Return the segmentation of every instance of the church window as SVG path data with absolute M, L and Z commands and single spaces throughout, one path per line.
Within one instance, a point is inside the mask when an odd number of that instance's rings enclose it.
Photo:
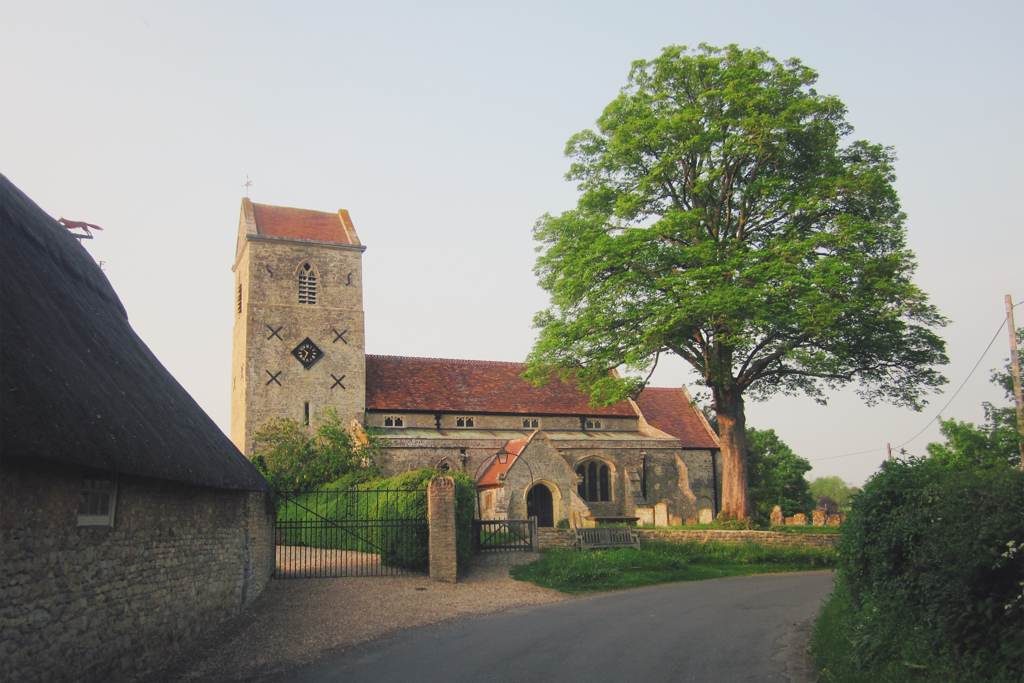
M 522 418 L 522 424 L 523 428 L 528 429 L 534 429 L 539 428 L 539 418 Z
M 298 304 L 317 304 L 317 276 L 315 271 L 309 263 L 304 263 L 299 270 L 298 277 Z
M 116 480 L 111 476 L 92 476 L 83 478 L 77 513 L 77 526 L 113 526 L 116 497 Z
M 308 426 L 310 422 L 310 405 L 307 400 L 304 404 L 304 426 Z
M 578 478 L 578 487 L 577 491 L 580 497 L 589 502 L 603 502 L 610 501 L 610 469 L 608 465 L 598 461 L 593 460 L 577 466 L 575 470 Z
M 600 419 L 596 418 L 585 418 L 585 429 L 601 429 L 602 423 Z
M 384 417 L 384 426 L 387 427 L 400 428 L 404 427 L 404 420 L 402 416 L 389 415 Z
M 473 417 L 469 416 L 458 416 L 456 419 L 456 428 L 473 428 L 475 425 L 475 421 Z

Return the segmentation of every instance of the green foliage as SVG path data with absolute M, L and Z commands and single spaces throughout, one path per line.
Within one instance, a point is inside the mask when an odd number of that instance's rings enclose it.
M 255 433 L 253 463 L 275 491 L 307 491 L 352 474 L 356 481 L 369 479 L 378 474 L 372 463 L 379 447 L 372 437 L 367 445 L 357 446 L 335 411 L 329 408 L 325 411 L 321 425 L 312 434 L 295 420 L 280 418 L 269 420 Z
M 997 406 L 988 402 L 983 403 L 985 422 L 981 427 L 968 422 L 953 419 L 941 421 L 940 427 L 945 443 L 930 443 L 926 448 L 933 458 L 955 465 L 966 466 L 1018 466 L 1020 461 L 1019 436 L 1015 408 L 1013 404 L 1012 383 L 1008 360 L 1003 370 L 994 370 L 991 375 L 992 382 L 1004 389 L 1007 406 Z M 1017 330 L 1018 339 L 1024 349 L 1024 327 Z M 1024 363 L 1024 350 L 1021 354 Z
M 809 525 L 795 526 L 771 526 L 767 524 L 761 524 L 748 520 L 742 520 L 726 519 L 707 524 L 689 524 L 664 526 L 644 525 L 640 528 L 655 530 L 670 530 L 693 531 L 716 530 L 735 530 L 768 531 L 780 533 L 801 534 L 815 535 L 819 534 L 838 535 L 841 531 L 840 527 L 832 527 L 824 526 L 818 527 Z
M 545 552 L 538 562 L 511 568 L 510 573 L 515 578 L 569 593 L 580 593 L 633 587 L 675 581 L 689 581 L 738 575 L 826 568 L 834 566 L 835 554 L 830 549 L 800 548 L 724 543 L 645 543 L 639 549 L 631 548 L 580 551 L 567 549 L 554 549 Z
M 539 218 L 533 233 L 539 250 L 535 271 L 552 304 L 534 318 L 539 337 L 528 359 L 527 378 L 540 383 L 569 368 L 597 403 L 611 402 L 637 390 L 643 381 L 633 376 L 612 377 L 611 369 L 648 370 L 664 352 L 688 361 L 709 388 L 722 431 L 726 513 L 745 509 L 745 488 L 733 459 L 743 460 L 743 396 L 763 399 L 776 393 L 805 394 L 824 402 L 828 389 L 855 383 L 866 401 L 886 400 L 919 408 L 926 392 L 946 381 L 934 368 L 946 361 L 943 342 L 934 331 L 946 322 L 911 279 L 916 264 L 905 240 L 905 218 L 896 195 L 893 150 L 864 140 L 845 142 L 852 130 L 840 99 L 816 91 L 817 73 L 794 58 L 780 62 L 762 50 L 700 45 L 696 50 L 670 45 L 656 59 L 634 61 L 625 86 L 599 117 L 594 128 L 573 135 L 565 149 L 572 162 L 567 178 L 577 182 L 580 195 L 575 209 Z
M 476 516 L 477 496 L 475 482 L 471 476 L 459 471 L 445 473 L 454 479 L 456 485 L 455 496 L 455 501 L 457 552 L 458 567 L 460 572 L 467 571 L 474 555 L 473 532 L 473 520 Z
M 839 569 L 842 586 L 834 610 L 843 614 L 848 643 L 846 648 L 826 648 L 823 652 L 843 650 L 843 662 L 829 660 L 825 666 L 835 671 L 859 669 L 878 680 L 1020 680 L 1024 675 L 1024 554 L 1013 550 L 1024 542 L 1024 473 L 1008 468 L 967 468 L 931 459 L 886 462 L 855 499 L 841 537 Z
M 768 522 L 773 505 L 780 505 L 784 515 L 792 515 L 798 512 L 807 513 L 815 506 L 808 483 L 804 476 L 811 468 L 811 463 L 799 456 L 770 429 L 764 430 L 747 428 L 748 448 L 748 473 L 749 491 L 755 520 L 761 523 Z
M 853 497 L 861 490 L 857 487 L 849 486 L 838 476 L 818 477 L 810 483 L 809 488 L 812 498 L 816 501 L 824 497 L 830 499 L 835 502 L 843 513 L 849 512 Z
M 286 544 L 351 550 L 380 554 L 383 564 L 418 571 L 428 571 L 428 526 L 375 524 L 364 520 L 404 520 L 425 521 L 427 517 L 427 499 L 424 493 L 431 479 L 441 474 L 436 469 L 422 468 L 387 478 L 378 478 L 367 481 L 361 471 L 352 472 L 313 491 L 284 500 L 277 509 L 278 522 L 293 522 L 321 518 L 334 521 L 338 525 L 284 528 Z M 463 472 L 448 472 L 455 482 L 457 555 L 460 570 L 466 569 L 472 558 L 472 521 L 475 515 L 476 491 L 473 479 Z
M 915 262 L 905 243 L 904 217 L 895 191 L 892 150 L 863 141 L 840 144 L 851 131 L 842 102 L 815 91 L 816 72 L 794 59 L 781 62 L 758 49 L 671 46 L 654 59 L 634 62 L 625 88 L 603 111 L 595 127 L 573 135 L 565 149 L 573 161 L 568 176 L 582 192 L 575 209 L 539 219 L 534 234 L 542 249 L 535 269 L 553 304 L 535 320 L 542 333 L 531 355 L 531 377 L 543 382 L 551 368 L 584 368 L 581 377 L 600 400 L 620 398 L 637 383 L 627 379 L 618 384 L 606 371 L 621 365 L 646 368 L 659 352 L 673 352 L 688 361 L 711 386 L 732 386 L 759 396 L 800 392 L 823 398 L 825 388 L 860 380 L 868 396 L 917 406 L 922 389 L 945 381 L 931 367 L 945 360 L 942 341 L 930 330 L 944 321 L 910 279 Z
M 428 564 L 428 531 L 426 525 L 376 524 L 365 520 L 385 520 L 392 522 L 400 520 L 425 521 L 427 517 L 426 486 L 436 470 L 415 470 L 394 477 L 360 481 L 359 475 L 351 473 L 316 490 L 285 499 L 278 505 L 277 522 L 296 522 L 325 519 L 336 523 L 324 525 L 297 525 L 293 528 L 284 527 L 286 544 L 323 548 L 333 548 L 379 554 L 384 565 L 426 572 Z

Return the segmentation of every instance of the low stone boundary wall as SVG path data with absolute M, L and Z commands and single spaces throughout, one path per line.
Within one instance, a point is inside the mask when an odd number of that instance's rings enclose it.
M 748 530 L 707 530 L 637 529 L 642 541 L 679 543 L 690 542 L 705 542 L 710 541 L 732 543 L 752 542 L 764 545 L 830 548 L 836 547 L 840 534 L 811 534 Z
M 554 548 L 576 548 L 576 536 L 574 531 L 566 529 L 548 528 L 541 527 L 537 529 L 537 545 L 540 550 L 544 550 Z

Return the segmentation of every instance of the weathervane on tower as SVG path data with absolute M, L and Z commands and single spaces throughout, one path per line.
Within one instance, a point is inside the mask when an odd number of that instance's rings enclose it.
M 249 190 L 254 183 L 246 173 L 245 179 L 242 185 L 244 193 L 247 198 L 249 197 Z

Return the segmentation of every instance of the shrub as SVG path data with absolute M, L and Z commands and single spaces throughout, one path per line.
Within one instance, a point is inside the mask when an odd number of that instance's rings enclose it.
M 1024 539 L 1024 473 L 1008 468 L 976 468 L 953 466 L 934 460 L 912 459 L 886 462 L 855 499 L 840 541 L 840 581 L 848 615 L 851 647 L 847 655 L 865 667 L 874 666 L 880 671 L 898 662 L 904 677 L 924 676 L 927 680 L 949 677 L 961 680 L 1019 680 L 1024 674 L 1024 605 L 1019 597 L 1024 580 L 1024 556 L 1011 550 Z
M 367 444 L 357 444 L 334 410 L 327 408 L 322 423 L 312 434 L 295 420 L 280 418 L 269 420 L 255 433 L 253 463 L 276 492 L 308 491 L 356 472 L 355 477 L 365 480 L 377 474 L 373 462 L 377 449 L 377 441 L 371 438 Z
M 476 516 L 476 506 L 477 502 L 475 481 L 468 475 L 462 472 L 449 472 L 455 481 L 456 487 L 455 505 L 456 523 L 457 553 L 459 571 L 464 572 L 472 561 L 474 551 L 473 536 L 473 521 Z

